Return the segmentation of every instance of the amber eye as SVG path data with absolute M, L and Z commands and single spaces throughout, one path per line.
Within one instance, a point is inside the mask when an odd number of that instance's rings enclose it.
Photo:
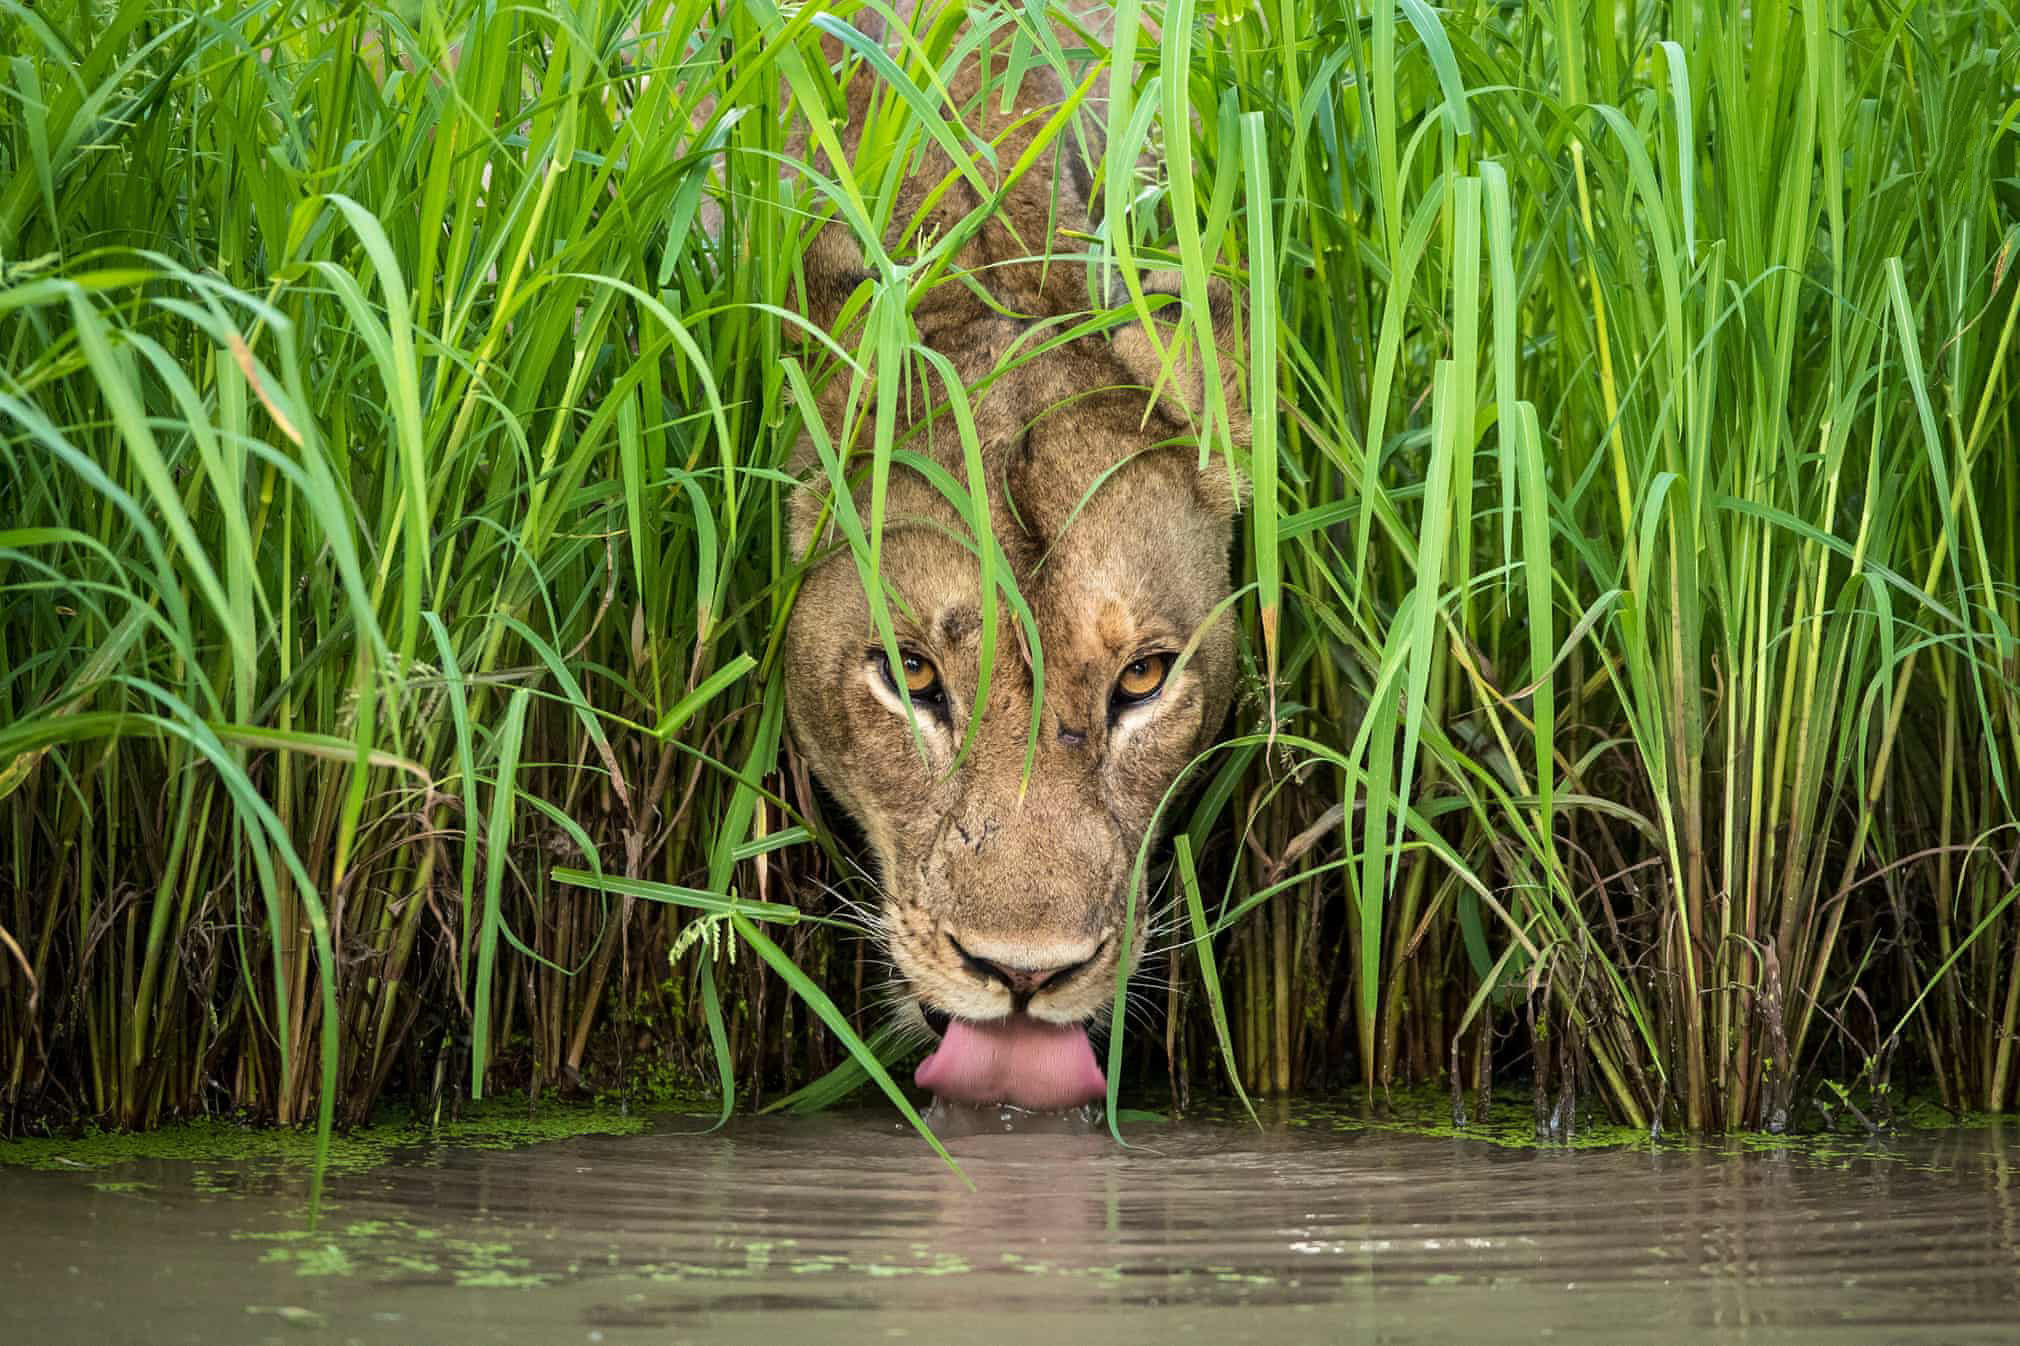
M 938 704 L 945 698 L 937 668 L 930 660 L 912 651 L 901 651 L 901 664 L 906 689 L 914 703 Z M 893 691 L 897 691 L 897 682 L 887 656 L 881 651 L 876 651 L 875 656 L 880 672 Z
M 1114 701 L 1119 706 L 1129 706 L 1150 700 L 1161 691 L 1169 672 L 1171 656 L 1159 653 L 1140 657 L 1126 666 L 1118 678 L 1114 693 Z

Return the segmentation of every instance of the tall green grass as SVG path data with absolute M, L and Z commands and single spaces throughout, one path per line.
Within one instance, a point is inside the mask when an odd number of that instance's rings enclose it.
M 1057 245 L 1122 269 L 1175 265 L 1196 301 L 1216 275 L 1249 296 L 1241 351 L 1256 430 L 1236 578 L 1250 684 L 1226 739 L 1168 805 L 1181 863 L 1141 867 L 1159 922 L 1119 1020 L 1131 1086 L 1486 1085 L 1497 1063 L 1532 1075 L 1543 1118 L 1580 1091 L 1638 1125 L 1783 1127 L 1836 1086 L 1884 1099 L 1902 1062 L 1958 1109 L 2014 1106 L 2020 990 L 2016 519 L 2020 519 L 2020 23 L 2001 6 L 1430 6 L 1119 4 L 1116 30 L 1032 29 L 1023 5 L 983 16 L 1075 72 L 1112 65 L 1095 222 Z M 868 150 L 903 165 L 927 142 L 987 154 L 943 101 L 952 31 L 928 26 L 888 64 L 836 60 L 876 5 L 610 0 L 537 8 L 462 3 L 0 4 L 0 887 L 0 1128 L 244 1109 L 279 1122 L 358 1120 L 389 1089 L 603 1087 L 641 1072 L 762 1098 L 834 1068 L 879 1025 L 880 960 L 850 916 L 876 899 L 783 735 L 778 646 L 801 566 L 780 528 L 799 377 L 840 364 L 797 321 L 799 256 L 822 217 L 885 219 L 895 175 L 792 172 L 850 79 L 888 83 Z M 881 267 L 869 334 L 919 361 L 904 304 L 937 275 L 938 239 Z

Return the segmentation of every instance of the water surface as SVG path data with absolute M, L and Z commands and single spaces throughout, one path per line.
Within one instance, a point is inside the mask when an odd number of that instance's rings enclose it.
M 1996 1128 L 1906 1134 L 1875 1145 L 1776 1151 L 1753 1144 L 1536 1150 L 1362 1128 L 1340 1115 L 1305 1111 L 1296 1125 L 1178 1124 L 1131 1126 L 1132 1151 L 1100 1135 L 976 1134 L 951 1142 L 973 1192 L 881 1113 L 740 1122 L 721 1135 L 680 1134 L 681 1119 L 636 1136 L 585 1136 L 503 1153 L 417 1148 L 378 1168 L 335 1176 L 322 1228 L 303 1232 L 304 1176 L 271 1163 L 152 1160 L 83 1172 L 0 1171 L 0 1341 L 25 1344 L 234 1343 L 886 1343 L 1458 1343 L 2012 1343 L 2020 1339 L 2020 1131 Z

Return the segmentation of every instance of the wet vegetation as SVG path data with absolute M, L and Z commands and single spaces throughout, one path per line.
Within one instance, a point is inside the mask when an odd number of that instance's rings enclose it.
M 2020 278 L 2020 24 L 2000 6 L 1387 5 L 1277 4 L 1118 4 L 1113 30 L 1035 27 L 1023 5 L 977 11 L 1030 60 L 1056 63 L 1106 136 L 1091 227 L 1063 227 L 1052 248 L 1120 275 L 1177 266 L 1193 296 L 1217 275 L 1248 296 L 1245 383 L 1257 425 L 1236 572 L 1248 695 L 1167 813 L 1176 842 L 1146 857 L 1138 897 L 1159 915 L 1122 1012 L 1110 1077 L 1125 1095 L 1439 1082 L 1455 1097 L 1521 1075 L 1546 1125 L 1578 1094 L 1629 1127 L 1783 1129 L 1825 1104 L 1871 1113 L 1912 1076 L 1957 1110 L 2011 1109 L 2020 1085 L 2020 646 Z M 974 164 L 991 157 L 938 95 L 961 49 L 930 17 L 891 59 L 864 57 L 871 4 L 599 0 L 545 10 L 455 0 L 53 3 L 0 13 L 0 725 L 0 1131 L 238 1112 L 278 1122 L 361 1122 L 383 1097 L 705 1084 L 762 1103 L 894 1040 L 882 1032 L 884 969 L 855 916 L 876 894 L 783 734 L 778 645 L 801 566 L 779 527 L 801 387 L 858 362 L 801 330 L 796 261 L 819 222 L 881 220 L 899 169 L 931 142 Z M 894 372 L 924 367 L 906 306 L 944 275 L 945 238 L 873 258 L 864 329 Z M 885 87 L 862 163 L 797 172 L 846 78 Z M 888 435 L 848 470 L 888 468 Z

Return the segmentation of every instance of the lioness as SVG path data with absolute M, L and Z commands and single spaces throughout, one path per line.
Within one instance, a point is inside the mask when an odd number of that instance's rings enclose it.
M 1132 864 L 1164 792 L 1223 724 L 1235 679 L 1235 633 L 1216 608 L 1226 596 L 1235 491 L 1219 458 L 1201 470 L 1195 425 L 1203 420 L 1203 361 L 1186 360 L 1168 377 L 1151 338 L 1136 318 L 1016 365 L 1017 356 L 1088 312 L 1086 263 L 1046 257 L 1055 230 L 1085 222 L 1089 170 L 1060 139 L 959 252 L 956 273 L 916 300 L 918 332 L 972 388 L 994 530 L 1039 631 L 1044 690 L 1035 766 L 1023 780 L 1034 689 L 1033 656 L 1003 600 L 987 699 L 969 756 L 953 769 L 978 689 L 982 604 L 975 543 L 960 512 L 922 473 L 892 468 L 881 562 L 902 659 L 890 663 L 847 547 L 837 547 L 825 478 L 804 438 L 790 528 L 796 555 L 823 554 L 805 578 L 785 636 L 788 713 L 795 740 L 815 774 L 861 825 L 882 880 L 882 924 L 906 1008 L 941 1035 L 915 1080 L 942 1097 L 1039 1109 L 1075 1108 L 1106 1093 L 1086 1030 L 1111 1004 Z M 995 196 L 1063 95 L 1050 70 L 1030 69 L 1007 110 L 1001 87 L 1009 42 L 999 33 L 949 87 L 964 120 L 994 142 L 996 167 L 977 161 Z M 904 184 L 885 244 L 896 258 L 904 237 L 942 237 L 983 199 L 935 148 Z M 941 385 L 913 383 L 896 412 L 898 442 L 967 482 L 963 450 Z M 805 263 L 810 316 L 826 325 L 867 276 L 860 247 L 834 222 L 817 235 Z M 854 155 L 875 79 L 860 69 L 851 82 L 846 148 Z M 818 411 L 829 438 L 840 437 L 845 377 L 832 379 Z M 1236 407 L 1232 350 L 1221 350 L 1229 407 Z M 922 755 L 897 688 L 903 683 L 916 710 Z M 868 520 L 870 486 L 864 473 L 854 503 Z

